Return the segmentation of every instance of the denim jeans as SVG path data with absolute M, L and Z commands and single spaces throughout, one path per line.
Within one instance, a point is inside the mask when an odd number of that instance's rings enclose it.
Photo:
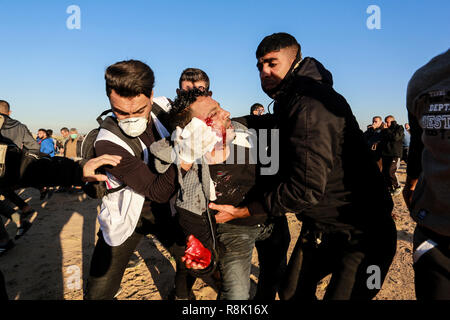
M 234 225 L 225 223 L 226 224 L 218 224 L 217 229 L 217 238 L 225 246 L 225 251 L 219 259 L 219 266 L 222 278 L 222 286 L 219 298 L 223 300 L 248 300 L 250 292 L 250 282 L 251 262 L 253 250 L 256 241 L 267 239 L 270 236 L 273 229 L 273 224 L 266 225 L 262 224 L 251 226 Z

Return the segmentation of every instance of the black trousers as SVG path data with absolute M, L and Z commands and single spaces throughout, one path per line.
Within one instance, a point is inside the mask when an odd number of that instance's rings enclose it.
M 397 169 L 400 159 L 399 157 L 382 157 L 382 172 L 387 186 L 392 190 L 392 189 L 400 187 L 396 174 Z
M 8 300 L 8 296 L 6 290 L 5 279 L 3 274 L 0 270 L 0 301 L 4 300 Z
M 271 235 L 266 239 L 255 243 L 258 254 L 260 273 L 259 273 L 257 289 L 254 300 L 275 300 L 276 294 L 278 292 L 282 276 L 286 272 L 287 264 L 287 254 L 291 240 L 287 218 L 284 214 L 283 216 L 275 218 L 273 221 L 274 225 Z
M 130 258 L 140 241 L 146 234 L 154 234 L 158 239 L 178 261 L 178 255 L 184 252 L 185 238 L 178 225 L 168 212 L 164 211 L 159 214 L 155 212 L 156 219 L 146 219 L 142 214 L 135 230 L 131 236 L 121 245 L 112 247 L 105 242 L 101 229 L 98 234 L 99 237 L 95 247 L 91 261 L 89 277 L 87 281 L 84 298 L 88 300 L 112 300 L 119 289 L 122 278 Z
M 0 191 L 0 193 L 3 195 L 10 201 L 19 207 L 20 210 L 22 210 L 27 204 L 20 196 L 16 194 L 14 190 L 10 189 L 4 189 Z
M 379 291 L 391 264 L 396 250 L 396 231 L 394 221 L 387 220 L 377 231 L 363 233 L 347 232 L 321 233 L 306 226 L 302 227 L 302 231 L 288 265 L 288 270 L 280 291 L 280 298 L 284 300 L 299 300 L 309 301 L 317 299 L 316 294 L 318 282 L 331 273 L 332 275 L 323 300 L 346 300 L 350 299 L 365 300 L 373 299 Z M 373 284 L 370 277 L 379 277 Z M 375 285 L 378 281 L 379 286 Z
M 415 275 L 415 284 L 416 298 L 419 300 L 450 300 L 450 237 L 440 236 L 429 230 L 422 227 L 416 227 L 414 235 L 414 250 L 415 254 L 418 247 L 424 242 L 431 239 L 437 245 L 420 256 L 417 261 L 413 264 Z

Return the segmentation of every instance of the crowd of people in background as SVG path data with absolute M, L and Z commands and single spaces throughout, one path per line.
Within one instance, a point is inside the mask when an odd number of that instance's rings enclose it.
M 61 129 L 62 138 L 58 137 L 53 137 L 53 130 L 40 128 L 37 133 L 35 138 L 27 127 L 19 121 L 10 117 L 12 111 L 9 103 L 4 100 L 0 100 L 0 113 L 3 118 L 3 122 L 1 126 L 1 137 L 12 144 L 25 151 L 37 154 L 43 157 L 52 157 L 56 156 L 67 157 L 76 160 L 81 159 L 81 150 L 82 136 L 78 136 L 77 130 L 73 127 L 70 131 L 65 127 Z M 0 201 L 0 215 L 16 224 L 17 228 L 16 234 L 14 240 L 18 240 L 29 230 L 32 225 L 29 219 L 34 218 L 36 211 L 16 193 L 13 189 L 3 188 L 0 192 L 4 199 Z M 0 218 L 0 256 L 15 246 L 14 241 L 10 238 L 4 227 L 4 223 Z M 50 199 L 53 193 L 53 188 L 43 187 L 40 191 L 42 201 L 47 195 Z M 59 192 L 65 191 L 65 187 L 60 187 Z M 13 209 L 16 205 L 19 211 Z
M 79 134 L 76 128 L 71 128 L 70 130 L 66 127 L 60 129 L 61 137 L 53 137 L 53 129 L 39 129 L 36 135 L 36 141 L 40 147 L 39 151 L 51 157 L 56 156 L 63 156 L 75 160 L 81 159 L 81 147 L 83 140 L 83 136 Z
M 251 262 L 253 249 L 257 248 L 260 270 L 256 299 L 274 300 L 276 293 L 284 300 L 315 301 L 317 287 L 325 276 L 332 274 L 324 299 L 373 299 L 380 290 L 395 255 L 397 234 L 392 214 L 394 205 L 392 197 L 403 192 L 396 174 L 402 159 L 407 165 L 407 181 L 402 195 L 417 225 L 413 253 L 417 298 L 450 299 L 450 202 L 448 197 L 450 176 L 448 122 L 450 82 L 450 50 L 436 58 L 415 74 L 408 87 L 408 111 L 411 127 L 399 125 L 393 115 L 375 116 L 366 131 L 362 132 L 345 98 L 334 90 L 332 74 L 316 59 L 302 56 L 301 46 L 293 36 L 286 33 L 277 33 L 263 38 L 256 51 L 257 66 L 262 89 L 274 102 L 274 114 L 267 114 L 259 102 L 251 106 L 249 115 L 235 119 L 213 99 L 209 78 L 202 69 L 186 68 L 180 77 L 175 100 L 154 96 L 154 74 L 149 66 L 138 60 L 121 61 L 109 66 L 105 71 L 106 93 L 114 116 L 104 118 L 91 143 L 95 153 L 91 159 L 82 158 L 83 140 L 75 128 L 60 130 L 63 139 L 54 139 L 52 130 L 38 129 L 36 140 L 24 124 L 10 118 L 11 111 L 8 102 L 0 100 L 1 141 L 20 150 L 34 152 L 41 158 L 49 159 L 29 181 L 53 174 L 54 180 L 65 186 L 86 185 L 85 160 L 110 159 L 96 183 L 102 204 L 98 219 L 100 226 L 84 294 L 84 299 L 113 299 L 120 291 L 121 280 L 134 250 L 145 234 L 154 234 L 174 257 L 177 265 L 173 293 L 174 299 L 191 299 L 193 280 L 202 278 L 216 289 L 219 299 L 249 299 Z M 277 154 L 277 172 L 263 174 L 270 164 L 252 158 L 252 148 L 260 143 L 261 133 L 273 130 L 279 133 L 279 139 L 263 147 L 258 153 Z M 30 227 L 28 216 L 34 212 L 11 188 L 3 187 L 0 192 L 20 207 L 16 238 L 20 238 Z M 289 261 L 285 258 L 291 238 L 285 213 L 294 213 L 303 227 Z M 15 246 L 0 220 L 0 256 Z M 368 267 L 378 266 L 378 286 L 369 286 Z M 5 202 L 0 202 L 1 214 L 11 219 L 14 209 Z M 56 174 L 57 168 L 67 166 L 66 175 Z M 0 296 L 4 291 L 3 276 L 0 271 Z M 46 186 L 41 192 L 41 200 L 49 192 Z M 51 161 L 58 157 L 66 161 Z
M 402 160 L 407 163 L 410 135 L 408 122 L 403 126 L 398 124 L 393 115 L 389 115 L 384 118 L 384 123 L 381 116 L 374 116 L 372 119 L 372 124 L 368 125 L 367 129 L 364 133 L 364 137 L 371 151 L 373 157 L 377 163 L 389 189 L 392 195 L 399 195 L 402 190 L 396 174 Z

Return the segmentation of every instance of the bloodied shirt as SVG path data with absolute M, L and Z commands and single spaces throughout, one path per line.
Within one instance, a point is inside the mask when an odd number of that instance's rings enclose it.
M 232 205 L 238 207 L 247 205 L 247 194 L 254 192 L 258 192 L 258 182 L 261 182 L 258 173 L 259 167 L 252 159 L 249 153 L 249 149 L 238 145 L 232 145 L 232 149 L 228 158 L 224 163 L 209 165 L 210 175 L 214 183 L 217 199 L 213 202 L 220 204 Z M 267 218 L 266 213 L 261 205 L 259 214 L 242 219 L 234 219 L 226 223 L 238 225 L 254 225 L 264 223 Z

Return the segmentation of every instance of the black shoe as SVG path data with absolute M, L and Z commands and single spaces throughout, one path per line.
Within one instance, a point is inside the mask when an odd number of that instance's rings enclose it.
M 0 256 L 2 256 L 16 245 L 14 243 L 12 240 L 9 240 L 5 245 L 1 246 L 0 247 Z
M 27 221 L 23 221 L 22 223 L 21 221 L 21 227 L 18 228 L 16 232 L 15 239 L 16 240 L 20 239 L 30 228 L 32 225 L 33 224 Z

